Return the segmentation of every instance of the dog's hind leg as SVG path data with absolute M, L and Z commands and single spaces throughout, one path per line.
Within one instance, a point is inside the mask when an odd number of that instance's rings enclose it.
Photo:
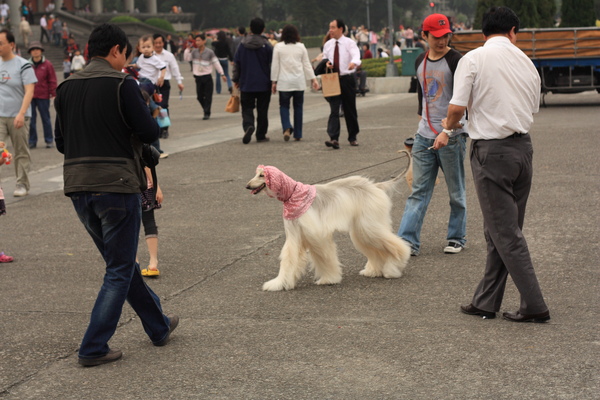
M 354 245 L 361 253 L 367 257 L 367 262 L 363 270 L 360 271 L 359 274 L 364 276 L 371 277 L 379 277 L 383 276 L 382 268 L 383 266 L 384 260 L 381 255 L 381 251 L 366 242 L 367 241 L 362 240 L 356 235 L 354 229 L 350 233 L 351 238 Z
M 327 238 L 312 238 L 308 244 L 315 272 L 315 283 L 319 285 L 328 285 L 341 283 L 342 278 L 342 272 L 337 255 L 337 251 L 335 243 L 331 235 Z
M 298 238 L 288 236 L 280 254 L 280 267 L 278 277 L 264 283 L 262 289 L 265 291 L 277 291 L 294 289 L 298 280 L 301 278 L 305 271 L 307 262 L 306 255 L 306 250 Z

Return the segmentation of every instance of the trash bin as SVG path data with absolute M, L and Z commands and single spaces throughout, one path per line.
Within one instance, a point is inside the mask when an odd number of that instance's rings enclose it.
M 412 76 L 416 75 L 415 64 L 417 58 L 423 51 L 423 49 L 419 47 L 414 47 L 410 48 L 406 48 L 402 49 L 402 67 L 401 76 Z

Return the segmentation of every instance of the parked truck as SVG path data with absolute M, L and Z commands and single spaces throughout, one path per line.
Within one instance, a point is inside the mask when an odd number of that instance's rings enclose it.
M 518 32 L 516 45 L 531 58 L 540 75 L 542 83 L 542 103 L 545 104 L 545 93 L 577 93 L 592 90 L 600 91 L 600 28 L 551 28 L 549 29 L 525 29 Z M 454 34 L 450 45 L 463 54 L 484 44 L 484 38 L 481 31 L 461 31 Z

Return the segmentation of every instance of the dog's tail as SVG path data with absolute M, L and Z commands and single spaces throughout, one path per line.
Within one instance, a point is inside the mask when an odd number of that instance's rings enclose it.
M 398 153 L 405 153 L 407 160 L 407 164 L 404 170 L 392 179 L 387 181 L 376 183 L 376 186 L 383 190 L 390 196 L 391 196 L 396 189 L 397 183 L 400 182 L 410 168 L 412 162 L 412 158 L 410 153 L 406 150 L 399 150 Z

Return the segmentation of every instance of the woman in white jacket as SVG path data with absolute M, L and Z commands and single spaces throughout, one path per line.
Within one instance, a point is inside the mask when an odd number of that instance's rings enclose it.
M 296 141 L 300 141 L 302 137 L 303 105 L 307 79 L 311 80 L 313 89 L 318 90 L 319 86 L 312 67 L 306 48 L 300 41 L 298 30 L 292 25 L 286 25 L 283 29 L 280 42 L 274 46 L 271 70 L 272 91 L 273 95 L 279 90 L 280 117 L 285 141 L 289 141 L 292 134 Z M 294 124 L 290 124 L 290 102 L 293 98 Z

